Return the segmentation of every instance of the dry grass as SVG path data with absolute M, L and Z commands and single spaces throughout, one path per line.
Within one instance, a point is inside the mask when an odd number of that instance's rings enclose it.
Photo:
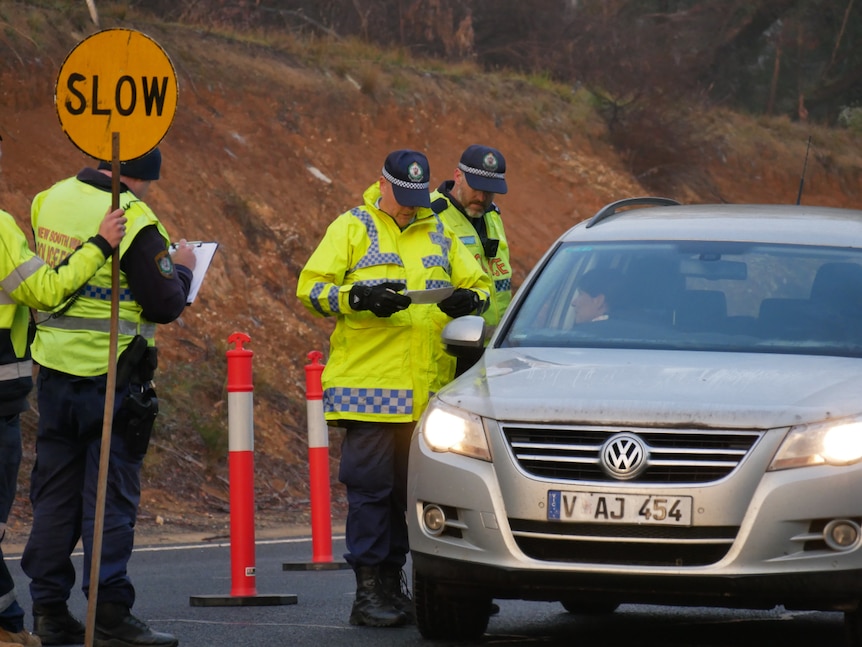
M 154 189 L 153 204 L 170 231 L 223 243 L 197 303 L 158 335 L 163 360 L 158 383 L 163 407 L 156 434 L 158 447 L 147 458 L 147 483 L 153 491 L 178 494 L 177 505 L 218 488 L 226 473 L 225 337 L 238 329 L 251 334 L 256 357 L 255 417 L 261 485 L 279 506 L 303 498 L 305 448 L 304 366 L 309 349 L 326 350 L 332 322 L 307 315 L 295 299 L 296 275 L 334 216 L 353 206 L 379 170 L 379 162 L 394 145 L 421 148 L 430 156 L 434 184 L 446 179 L 464 145 L 480 140 L 501 148 L 509 164 L 510 192 L 500 198 L 516 271 L 515 286 L 560 232 L 612 200 L 655 191 L 691 201 L 766 201 L 795 194 L 807 137 L 813 131 L 811 200 L 862 207 L 860 137 L 778 119 L 760 119 L 697 106 L 646 109 L 619 130 L 610 131 L 594 97 L 585 90 L 555 83 L 545 75 L 484 74 L 473 63 L 446 64 L 382 50 L 354 40 L 304 39 L 274 31 L 247 33 L 154 22 L 121 3 L 98 3 L 103 25 L 138 29 L 156 39 L 172 57 L 181 84 L 180 109 L 165 143 L 167 173 Z M 0 188 L 0 204 L 26 224 L 27 207 L 36 191 L 76 170 L 84 161 L 60 132 L 51 101 L 56 72 L 67 51 L 93 30 L 83 3 L 53 2 L 29 3 L 0 0 L 0 109 L 5 147 Z M 19 509 L 26 514 L 26 460 Z M 332 179 L 328 184 L 310 176 L 311 165 Z M 32 418 L 25 429 L 25 449 L 32 450 Z

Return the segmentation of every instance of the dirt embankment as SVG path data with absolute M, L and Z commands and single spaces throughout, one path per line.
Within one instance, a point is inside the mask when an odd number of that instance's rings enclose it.
M 163 176 L 147 199 L 175 238 L 217 240 L 221 246 L 197 302 L 177 321 L 161 328 L 158 337 L 162 361 L 158 383 L 163 411 L 146 465 L 141 526 L 224 529 L 227 525 L 228 495 L 226 449 L 225 354 L 228 336 L 237 330 L 250 334 L 255 370 L 256 501 L 265 522 L 304 521 L 308 515 L 307 458 L 303 367 L 310 349 L 326 350 L 331 323 L 308 315 L 294 297 L 297 274 L 329 223 L 338 214 L 360 202 L 362 192 L 377 176 L 387 151 L 404 147 L 424 150 L 430 159 L 433 186 L 449 178 L 464 147 L 477 141 L 498 147 L 507 158 L 509 193 L 499 197 L 512 252 L 516 287 L 547 246 L 561 233 L 612 200 L 651 193 L 649 179 L 631 176 L 628 158 L 609 145 L 606 128 L 586 95 L 503 74 L 484 75 L 467 65 L 452 70 L 436 63 L 413 62 L 349 45 L 296 44 L 198 32 L 191 28 L 103 16 L 103 26 L 139 29 L 159 42 L 172 58 L 181 86 L 176 120 L 161 146 L 164 156 Z M 685 161 L 670 196 L 688 202 L 795 202 L 807 137 L 813 135 L 803 203 L 862 208 L 862 162 L 858 137 L 782 120 L 758 120 L 719 111 L 699 111 L 690 116 L 700 133 L 695 149 L 680 150 Z M 81 17 L 13 3 L 0 19 L 11 25 L 0 39 L 0 131 L 4 139 L 0 205 L 28 228 L 29 203 L 35 193 L 91 163 L 64 136 L 53 107 L 53 85 L 65 54 L 93 29 Z M 30 509 L 26 499 L 26 475 L 32 459 L 35 412 L 25 414 L 25 457 L 20 496 L 11 521 L 12 533 L 25 532 Z M 333 482 L 334 514 L 343 510 L 343 491 Z M 338 437 L 332 437 L 334 474 Z

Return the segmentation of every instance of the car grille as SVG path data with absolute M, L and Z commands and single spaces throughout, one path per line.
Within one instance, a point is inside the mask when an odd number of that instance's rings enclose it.
M 674 528 L 634 525 L 561 524 L 510 518 L 509 523 L 518 547 L 527 556 L 540 561 L 648 566 L 691 567 L 714 564 L 726 555 L 738 531 L 738 527 L 704 527 Z
M 533 476 L 561 481 L 576 481 L 600 483 L 620 482 L 602 470 L 601 451 L 604 443 L 616 434 L 624 432 L 637 436 L 648 451 L 647 467 L 628 483 L 705 483 L 718 480 L 730 474 L 754 446 L 763 433 L 756 431 L 589 427 L 581 426 L 558 426 L 510 424 L 502 423 L 501 427 L 518 465 L 527 473 Z

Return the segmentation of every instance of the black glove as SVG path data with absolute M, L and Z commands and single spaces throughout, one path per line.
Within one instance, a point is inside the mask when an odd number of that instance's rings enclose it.
M 471 290 L 462 288 L 457 288 L 450 296 L 442 300 L 438 305 L 439 309 L 449 316 L 455 318 L 473 313 L 480 306 L 480 299 L 477 293 Z
M 389 317 L 396 312 L 406 309 L 412 302 L 410 297 L 400 294 L 396 291 L 405 289 L 404 283 L 387 282 L 376 286 L 372 286 L 357 284 L 351 288 L 349 299 L 350 307 L 354 310 L 369 310 L 378 317 Z

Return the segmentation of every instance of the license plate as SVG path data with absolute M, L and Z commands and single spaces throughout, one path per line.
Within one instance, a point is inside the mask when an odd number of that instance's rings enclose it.
M 691 525 L 693 501 L 692 497 L 684 496 L 669 496 L 649 494 L 614 494 L 577 491 L 567 491 L 549 490 L 547 499 L 549 520 L 576 522 L 641 524 L 687 526 Z

